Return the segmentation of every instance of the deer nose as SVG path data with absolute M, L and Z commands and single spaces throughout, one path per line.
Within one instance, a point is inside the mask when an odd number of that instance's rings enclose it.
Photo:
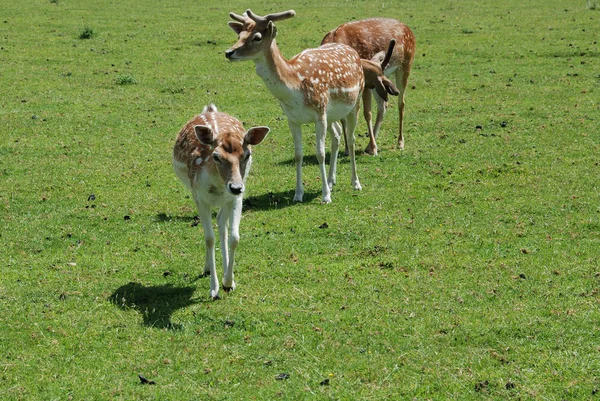
M 235 195 L 239 195 L 244 192 L 244 187 L 243 183 L 230 183 L 229 185 L 229 189 L 232 194 Z
M 232 57 L 235 52 L 235 50 L 228 49 L 225 53 L 226 58 L 229 59 Z

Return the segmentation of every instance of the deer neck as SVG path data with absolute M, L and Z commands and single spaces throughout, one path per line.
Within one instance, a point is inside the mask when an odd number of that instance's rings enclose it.
M 262 79 L 267 87 L 274 96 L 281 101 L 284 102 L 295 94 L 299 90 L 302 78 L 289 61 L 283 56 L 278 47 L 275 40 L 273 40 L 269 51 L 265 52 L 264 56 L 255 60 L 256 68 L 256 72 Z

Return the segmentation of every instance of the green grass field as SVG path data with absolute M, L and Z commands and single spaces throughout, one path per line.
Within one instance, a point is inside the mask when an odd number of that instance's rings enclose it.
M 398 1 L 240 2 L 205 4 L 197 1 L 109 0 L 0 0 L 0 400 L 382 400 L 386 399 L 429 400 L 591 400 L 600 398 L 600 189 L 600 11 L 584 1 Z M 297 17 L 277 23 L 279 47 L 288 58 L 307 47 L 316 47 L 326 32 L 345 21 L 387 15 L 408 23 L 417 37 L 417 52 L 406 96 L 405 151 L 394 149 L 398 120 L 394 98 L 383 125 L 377 158 L 358 153 L 357 163 L 363 191 L 351 190 L 348 157 L 341 157 L 331 205 L 320 205 L 321 186 L 314 154 L 314 127 L 305 126 L 305 203 L 294 204 L 293 146 L 285 116 L 254 70 L 253 62 L 229 63 L 223 54 L 237 39 L 227 25 L 230 10 L 240 14 L 248 7 L 261 14 L 295 8 Z M 264 143 L 255 148 L 236 262 L 237 290 L 214 302 L 208 300 L 209 282 L 203 277 L 204 243 L 192 199 L 171 168 L 171 147 L 181 126 L 211 101 L 249 126 L 268 125 L 272 130 Z M 367 144 L 365 124 L 361 117 L 357 140 L 359 150 Z M 143 386 L 138 374 L 156 383 Z

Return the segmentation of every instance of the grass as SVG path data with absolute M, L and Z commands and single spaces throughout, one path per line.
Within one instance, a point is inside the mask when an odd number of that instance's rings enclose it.
M 249 5 L 238 1 L 199 10 L 198 2 L 27 1 L 16 4 L 3 0 L 0 27 L 0 127 L 0 267 L 0 398 L 8 400 L 51 399 L 210 399 L 523 399 L 556 400 L 595 399 L 599 390 L 600 184 L 599 83 L 598 15 L 582 2 L 387 2 L 379 4 L 355 0 L 342 9 L 337 2 L 257 4 L 251 8 L 261 14 L 295 8 L 296 18 L 278 23 L 278 44 L 287 58 L 320 42 L 323 34 L 344 21 L 391 14 L 414 28 L 418 50 L 406 97 L 406 151 L 394 149 L 397 120 L 394 98 L 379 141 L 380 157 L 358 155 L 358 171 L 364 190 L 354 193 L 349 184 L 348 158 L 342 157 L 332 205 L 321 205 L 312 127 L 306 127 L 305 203 L 294 204 L 293 146 L 284 116 L 254 71 L 252 63 L 230 64 L 222 54 L 236 39 L 226 24 L 229 11 L 243 12 Z M 257 147 L 244 210 L 236 272 L 237 290 L 216 303 L 208 301 L 208 281 L 196 278 L 202 272 L 203 241 L 191 198 L 170 169 L 171 146 L 180 127 L 209 101 L 250 125 L 269 125 L 273 132 Z M 82 25 L 102 33 L 80 41 Z M 136 85 L 119 85 L 123 77 L 135 78 Z M 140 374 L 157 384 L 141 385 Z

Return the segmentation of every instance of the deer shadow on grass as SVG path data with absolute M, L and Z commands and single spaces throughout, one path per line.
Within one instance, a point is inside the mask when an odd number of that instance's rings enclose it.
M 309 154 L 303 156 L 303 166 L 307 166 L 311 165 L 318 166 L 319 164 L 318 160 L 315 154 Z M 338 154 L 338 164 L 349 164 L 349 157 L 344 154 L 344 150 L 341 145 Z M 282 166 L 286 166 L 295 167 L 296 164 L 294 156 L 290 158 L 279 162 L 277 164 Z M 328 168 L 331 158 L 331 153 L 326 151 L 325 163 Z M 363 152 L 358 150 L 358 146 L 355 150 L 355 154 L 359 155 L 365 152 Z
M 131 282 L 116 289 L 110 297 L 110 301 L 118 307 L 125 310 L 132 309 L 143 315 L 143 325 L 149 327 L 174 330 L 182 330 L 181 325 L 172 323 L 171 318 L 176 311 L 197 303 L 202 301 L 193 297 L 196 287 L 194 286 L 178 287 L 170 284 L 155 286 L 145 286 L 139 283 Z
M 248 211 L 274 210 L 310 202 L 321 195 L 321 191 L 309 192 L 305 192 L 303 198 L 303 203 L 294 202 L 294 189 L 287 191 L 273 192 L 269 192 L 259 195 L 249 196 L 243 198 L 243 212 Z M 181 215 L 175 216 L 164 213 L 158 213 L 154 218 L 155 222 L 162 223 L 168 223 L 172 221 L 186 222 L 193 226 L 201 226 L 198 215 Z M 213 220 L 217 214 L 216 207 L 212 213 Z

